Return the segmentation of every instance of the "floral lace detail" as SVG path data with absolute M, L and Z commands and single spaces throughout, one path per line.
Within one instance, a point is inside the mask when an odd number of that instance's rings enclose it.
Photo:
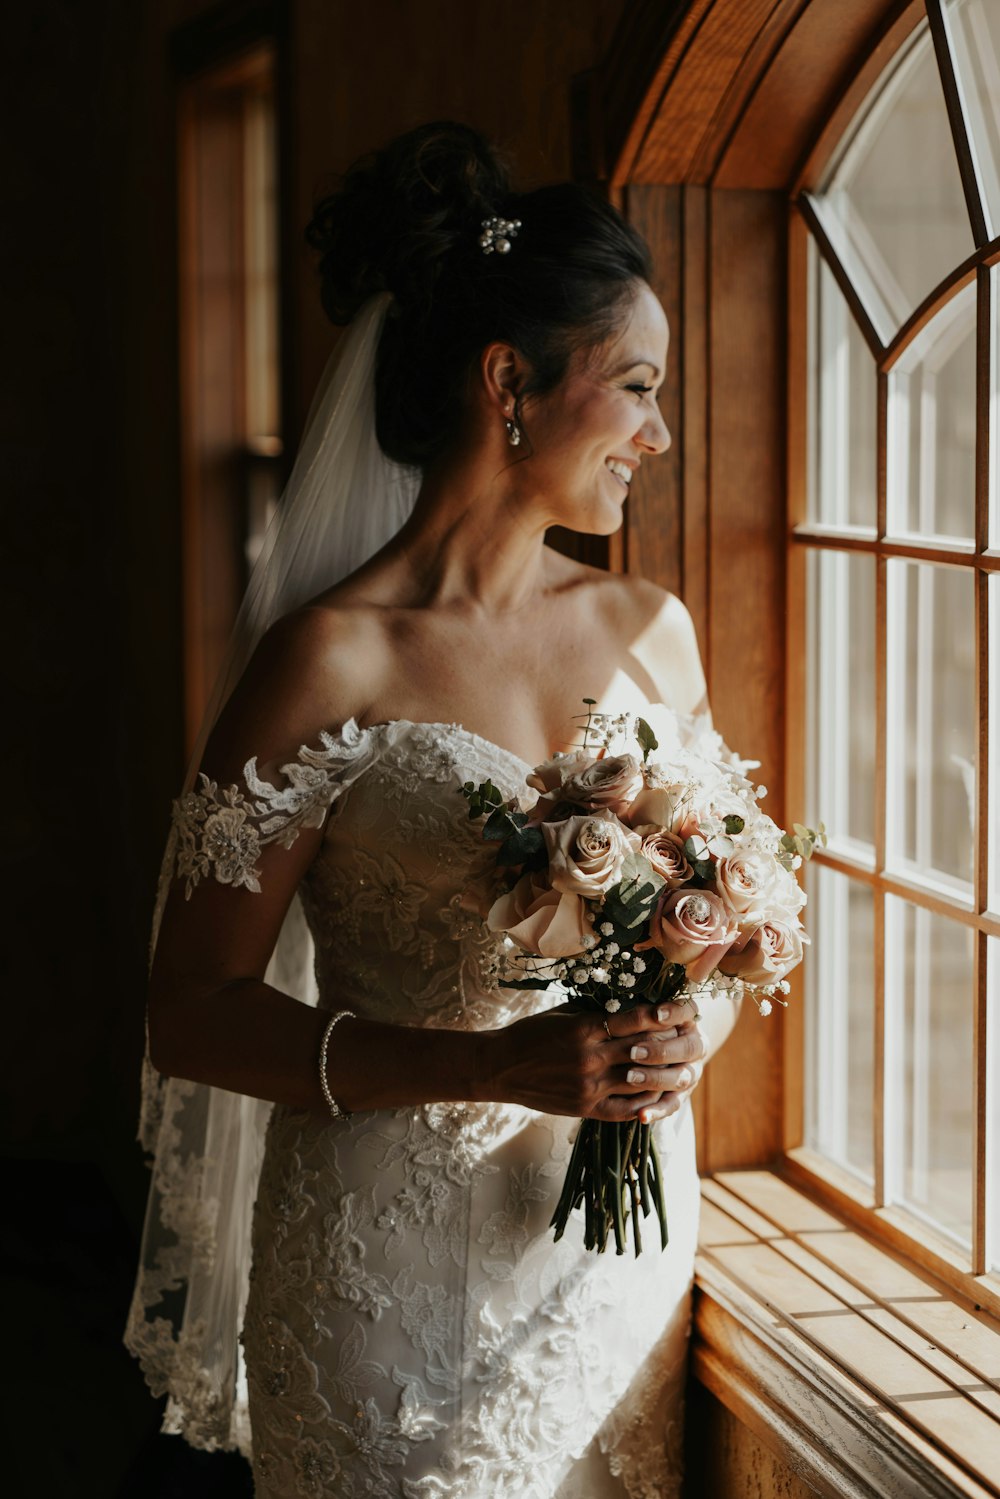
M 174 803 L 173 822 L 176 833 L 176 874 L 185 881 L 186 898 L 203 879 L 213 877 L 220 883 L 260 892 L 258 861 L 264 848 L 273 842 L 288 849 L 304 829 L 321 827 L 335 796 L 344 788 L 346 771 L 354 780 L 374 761 L 377 750 L 373 744 L 369 756 L 357 753 L 371 736 L 350 719 L 337 737 L 321 731 L 319 750 L 301 745 L 296 761 L 280 767 L 287 784 L 281 789 L 258 777 L 256 756 L 244 765 L 245 791 L 234 783 L 222 789 L 204 773 L 199 774 L 200 790 L 187 792 Z
M 335 1122 L 278 1108 L 271 1112 L 253 1215 L 253 1268 L 243 1325 L 256 1492 L 259 1499 L 503 1499 L 516 1487 L 520 1499 L 656 1499 L 678 1492 L 680 1470 L 676 1451 L 698 1199 L 689 1111 L 661 1125 L 671 1219 L 670 1249 L 635 1260 L 585 1254 L 576 1233 L 555 1244 L 548 1225 L 572 1140 L 573 1122 L 507 1106 L 464 1103 L 362 1113 Z M 320 1003 L 402 1025 L 492 1029 L 560 1001 L 559 994 L 503 988 L 504 950 L 469 907 L 469 889 L 483 877 L 483 850 L 460 790 L 463 781 L 488 776 L 509 795 L 519 791 L 528 768 L 516 756 L 455 726 L 396 723 L 326 737 L 283 770 L 281 788 L 262 782 L 252 760 L 242 784 L 221 789 L 209 780 L 179 806 L 176 868 L 190 893 L 207 877 L 248 891 L 260 886 L 264 847 L 291 844 L 307 826 L 324 830 L 299 892 L 314 944 Z M 190 1116 L 201 1095 L 171 1081 L 153 1103 L 161 1111 L 156 1184 L 169 1233 L 137 1296 L 129 1337 L 152 1382 L 172 1395 L 168 1419 L 197 1445 L 250 1447 L 238 1363 L 207 1380 L 198 1355 L 207 1330 L 149 1313 L 172 1300 L 195 1262 L 205 1288 L 221 1262 L 222 1180 Z

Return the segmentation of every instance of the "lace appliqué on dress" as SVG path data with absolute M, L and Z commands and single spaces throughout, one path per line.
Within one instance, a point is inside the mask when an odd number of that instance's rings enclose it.
M 222 789 L 204 773 L 199 774 L 200 789 L 188 792 L 174 803 L 173 824 L 177 835 L 174 873 L 184 880 L 187 899 L 202 880 L 212 876 L 217 882 L 260 892 L 258 863 L 262 850 L 271 843 L 290 848 L 303 829 L 321 827 L 336 796 L 377 758 L 370 731 L 362 730 L 350 719 L 337 737 L 322 731 L 320 749 L 300 746 L 297 760 L 280 768 L 287 785 L 279 788 L 258 777 L 256 756 L 244 765 L 245 791 L 235 783 Z
M 270 1105 L 175 1078 L 163 1078 L 147 1057 L 144 1062 L 140 1142 L 153 1155 L 151 1193 L 140 1266 L 124 1338 L 155 1395 L 169 1394 L 164 1430 L 182 1433 L 192 1445 L 209 1449 L 238 1447 L 249 1456 L 251 1447 L 245 1381 L 237 1340 L 248 1290 L 250 1210 L 256 1194 Z M 157 917 L 175 878 L 183 880 L 186 899 L 204 879 L 259 893 L 259 856 L 271 844 L 290 848 L 303 829 L 321 827 L 334 801 L 377 760 L 383 737 L 379 730 L 361 729 L 352 718 L 337 734 L 321 732 L 318 747 L 301 746 L 295 761 L 282 766 L 280 787 L 260 778 L 255 757 L 246 763 L 243 784 L 222 788 L 207 776 L 175 803 L 172 829 L 161 871 Z M 288 1227 L 309 1205 L 306 1175 L 288 1183 Z M 294 905 L 285 926 L 303 920 Z M 218 1324 L 222 1316 L 230 1318 L 230 1337 Z M 216 1142 L 222 1138 L 229 1143 L 221 1155 Z M 284 933 L 275 958 L 280 962 Z

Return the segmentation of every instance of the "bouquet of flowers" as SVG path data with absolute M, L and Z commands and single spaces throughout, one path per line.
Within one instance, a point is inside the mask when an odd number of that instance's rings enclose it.
M 482 912 L 491 931 L 503 936 L 506 952 L 500 982 L 516 988 L 558 986 L 582 1007 L 613 1013 L 642 1003 L 750 996 L 764 1015 L 789 992 L 785 975 L 801 961 L 804 936 L 798 915 L 806 900 L 793 873 L 826 835 L 798 824 L 786 834 L 759 807 L 767 788 L 755 787 L 744 772 L 754 764 L 730 756 L 716 732 L 704 727 L 683 744 L 677 720 L 670 720 L 662 746 L 645 718 L 595 714 L 589 698 L 582 747 L 539 764 L 527 779 L 531 795 L 506 800 L 490 780 L 463 786 L 471 819 L 482 821 L 482 838 L 496 845 L 495 881 Z M 662 1177 L 650 1123 L 582 1120 L 552 1224 L 559 1239 L 575 1206 L 585 1208 L 585 1246 L 603 1253 L 613 1233 L 617 1253 L 624 1253 L 629 1222 L 636 1256 L 642 1249 L 640 1219 L 656 1208 L 662 1248 L 668 1241 Z

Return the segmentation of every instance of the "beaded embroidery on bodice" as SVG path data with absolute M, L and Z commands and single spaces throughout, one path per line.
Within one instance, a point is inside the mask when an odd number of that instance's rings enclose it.
M 549 1228 L 576 1122 L 510 1106 L 463 1104 L 365 1112 L 335 1122 L 277 1107 L 271 1116 L 253 1222 L 253 1265 L 244 1332 L 257 1499 L 500 1499 L 516 1487 L 524 1499 L 659 1499 L 678 1493 L 680 1417 L 698 1197 L 689 1107 L 657 1128 L 666 1170 L 671 1241 L 664 1255 L 648 1251 L 637 1261 L 587 1254 L 574 1228 L 556 1245 Z M 351 722 L 284 768 L 282 788 L 260 781 L 250 761 L 241 786 L 222 789 L 208 780 L 177 805 L 177 869 L 192 897 L 204 877 L 255 889 L 263 848 L 293 842 L 303 827 L 323 827 L 322 842 L 298 892 L 315 943 L 319 1004 L 410 1027 L 493 1028 L 559 1001 L 557 993 L 506 989 L 497 982 L 504 950 L 462 898 L 493 861 L 459 791 L 463 782 L 491 777 L 507 796 L 521 792 L 528 766 L 515 755 L 456 725 L 395 722 L 362 729 Z
M 299 892 L 318 952 L 316 970 L 321 1006 L 345 1005 L 367 1016 L 400 1024 L 470 1029 L 503 1024 L 539 1006 L 537 995 L 497 987 L 502 947 L 463 898 L 463 892 L 490 867 L 492 850 L 484 846 L 459 786 L 472 775 L 490 775 L 511 794 L 521 786 L 530 767 L 509 752 L 453 724 L 421 724 L 397 721 L 371 729 L 379 745 L 377 757 L 342 802 L 333 807 L 320 851 Z

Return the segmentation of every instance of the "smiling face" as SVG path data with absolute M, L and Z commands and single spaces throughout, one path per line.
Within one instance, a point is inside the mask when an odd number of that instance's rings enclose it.
M 642 460 L 667 451 L 671 438 L 655 399 L 665 376 L 669 331 L 662 305 L 645 282 L 640 283 L 620 331 L 605 344 L 577 351 L 562 382 L 546 396 L 524 400 L 521 411 L 530 436 L 531 456 L 507 471 L 519 490 L 547 508 L 549 522 L 592 534 L 610 534 L 619 528 L 629 483 Z

